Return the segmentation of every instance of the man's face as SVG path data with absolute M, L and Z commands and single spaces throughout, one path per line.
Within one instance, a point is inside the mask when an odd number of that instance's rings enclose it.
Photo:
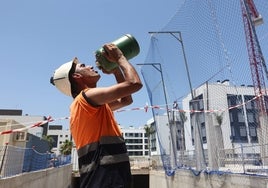
M 95 81 L 97 82 L 99 80 L 100 76 L 98 72 L 99 71 L 94 70 L 94 67 L 92 66 L 87 66 L 84 64 L 82 64 L 78 63 L 77 65 L 76 63 L 75 74 L 80 74 L 85 80 L 90 81 Z

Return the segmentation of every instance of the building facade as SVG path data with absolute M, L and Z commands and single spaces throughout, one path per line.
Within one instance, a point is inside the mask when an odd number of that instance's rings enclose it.
M 64 130 L 62 125 L 49 125 L 48 130 L 48 131 L 47 135 L 52 137 L 53 139 L 52 147 L 53 145 L 53 147 L 51 151 L 55 153 L 56 155 L 60 155 L 60 148 L 61 146 L 66 140 L 71 141 L 71 135 L 69 130 Z
M 123 136 L 125 139 L 127 149 L 130 157 L 143 157 L 148 156 L 149 152 L 148 145 L 148 138 L 145 131 L 144 127 L 140 127 L 138 128 L 131 126 L 127 128 L 121 127 L 122 132 Z
M 260 159 L 263 161 L 268 155 L 266 147 L 268 134 L 265 128 L 268 122 L 267 116 L 263 117 L 263 123 L 261 126 L 260 115 L 260 111 L 258 105 L 258 100 L 264 100 L 267 106 L 267 97 L 259 98 L 255 96 L 254 87 L 250 85 L 247 86 L 243 85 L 239 86 L 231 85 L 228 80 L 214 83 L 206 83 L 193 90 L 194 99 L 190 93 L 182 100 L 182 109 L 174 108 L 169 110 L 169 120 L 166 114 L 160 115 L 156 114 L 153 120 L 146 122 L 151 128 L 152 133 L 150 136 L 150 150 L 152 155 L 162 155 L 176 154 L 175 159 L 185 165 L 195 166 L 199 169 L 204 169 L 207 165 L 213 169 L 217 169 L 221 166 L 232 163 L 235 160 L 245 160 L 244 162 L 248 164 L 253 164 Z M 183 163 L 185 160 L 187 163 Z
M 224 150 L 224 154 L 223 158 L 230 157 L 234 158 L 241 157 L 241 154 L 248 157 L 257 158 L 259 157 L 261 153 L 259 143 L 258 131 L 259 123 L 259 112 L 257 102 L 254 91 L 254 87 L 242 85 L 243 86 L 234 86 L 230 84 L 228 80 L 223 80 L 225 81 L 214 83 L 204 84 L 194 90 L 194 98 L 193 100 L 190 94 L 183 99 L 183 108 L 186 112 L 187 120 L 184 127 L 189 134 L 185 134 L 185 141 L 186 149 L 187 151 L 204 149 L 206 155 L 210 156 L 217 155 L 216 151 Z
M 36 137 L 41 138 L 44 133 L 47 129 L 48 123 L 44 123 L 42 126 L 38 126 L 33 128 L 29 128 L 39 122 L 45 121 L 47 119 L 43 116 L 38 116 L 24 115 L 22 114 L 22 110 L 15 110 L 10 109 L 6 110 L 1 108 L 0 113 L 0 132 L 5 131 L 10 131 L 10 133 L 2 135 L 1 134 L 0 140 L 0 144 L 3 145 L 6 143 L 10 145 L 21 147 L 27 147 L 27 144 L 33 140 L 32 137 Z M 38 144 L 37 142 L 33 142 L 29 145 L 33 146 Z M 13 130 L 17 130 L 19 129 L 21 131 L 14 131 L 13 133 Z M 42 147 L 37 147 L 40 148 Z
M 126 128 L 121 126 L 121 128 L 122 134 L 125 140 L 128 153 L 132 161 L 136 161 L 138 163 L 136 159 L 138 159 L 138 160 L 145 157 L 148 157 L 149 153 L 148 144 L 148 138 L 145 131 L 144 127 L 139 127 L 139 128 L 131 126 Z M 73 170 L 78 170 L 78 158 L 76 148 L 73 148 L 72 152 L 72 156 Z M 140 166 L 135 163 L 134 166 Z

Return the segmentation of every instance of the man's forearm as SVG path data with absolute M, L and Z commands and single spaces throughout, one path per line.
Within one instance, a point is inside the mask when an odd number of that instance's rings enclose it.
M 114 75 L 116 79 L 117 83 L 121 83 L 125 81 L 124 75 L 119 67 L 115 70 Z M 129 96 L 126 96 L 120 99 L 121 106 L 125 106 L 130 104 L 134 101 L 133 100 L 131 95 L 127 95 Z
M 117 83 L 120 83 L 125 81 L 124 75 L 119 67 L 117 68 L 116 69 L 114 73 L 114 75 L 116 79 Z
M 121 57 L 121 58 L 118 62 L 119 66 L 121 69 L 121 71 L 124 77 L 124 80 L 129 82 L 134 83 L 141 84 L 142 86 L 141 81 L 137 72 L 135 69 L 128 61 L 125 57 Z

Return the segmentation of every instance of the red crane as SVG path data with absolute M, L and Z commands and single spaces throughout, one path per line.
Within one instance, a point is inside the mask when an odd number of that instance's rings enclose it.
M 253 0 L 240 0 L 243 20 L 246 39 L 247 47 L 249 58 L 251 72 L 253 83 L 255 94 L 257 96 L 259 96 L 257 100 L 258 109 L 260 109 L 260 113 L 267 113 L 267 110 L 265 100 L 265 96 L 267 95 L 263 73 L 263 68 L 264 70 L 268 79 L 268 73 L 265 62 L 259 43 L 258 38 L 256 34 L 255 26 L 261 25 L 263 23 L 263 19 L 257 10 Z

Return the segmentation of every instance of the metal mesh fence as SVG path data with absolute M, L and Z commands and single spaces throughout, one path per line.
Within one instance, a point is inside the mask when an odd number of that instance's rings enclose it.
M 260 101 L 267 106 L 267 96 L 258 94 L 252 68 L 250 62 L 253 55 L 248 53 L 248 43 L 244 26 L 242 0 L 232 1 L 210 0 L 203 1 L 195 0 L 185 0 L 179 10 L 161 30 L 156 32 L 151 32 L 151 41 L 145 61 L 141 68 L 142 75 L 145 81 L 155 121 L 151 125 L 155 131 L 160 150 L 162 165 L 168 175 L 173 175 L 177 168 L 186 168 L 199 172 L 206 170 L 211 172 L 244 173 L 266 175 L 268 150 L 267 151 L 268 135 L 268 120 L 267 116 L 260 107 Z M 259 46 L 258 53 L 262 52 L 262 59 L 267 59 L 268 43 L 268 24 L 263 24 L 256 26 L 256 36 L 255 40 Z M 268 2 L 264 0 L 246 1 L 253 2 L 264 20 L 268 20 Z M 261 89 L 266 91 L 267 78 L 265 79 Z M 259 71 L 258 74 L 261 78 L 266 73 Z
M 33 149 L 29 148 L 23 148 L 7 145 L 5 146 L 0 146 L 0 178 L 3 178 L 8 177 L 27 172 L 35 171 L 44 169 L 52 167 L 57 167 L 71 163 L 71 155 L 65 156 L 56 156 L 55 154 L 47 153 L 40 153 Z

